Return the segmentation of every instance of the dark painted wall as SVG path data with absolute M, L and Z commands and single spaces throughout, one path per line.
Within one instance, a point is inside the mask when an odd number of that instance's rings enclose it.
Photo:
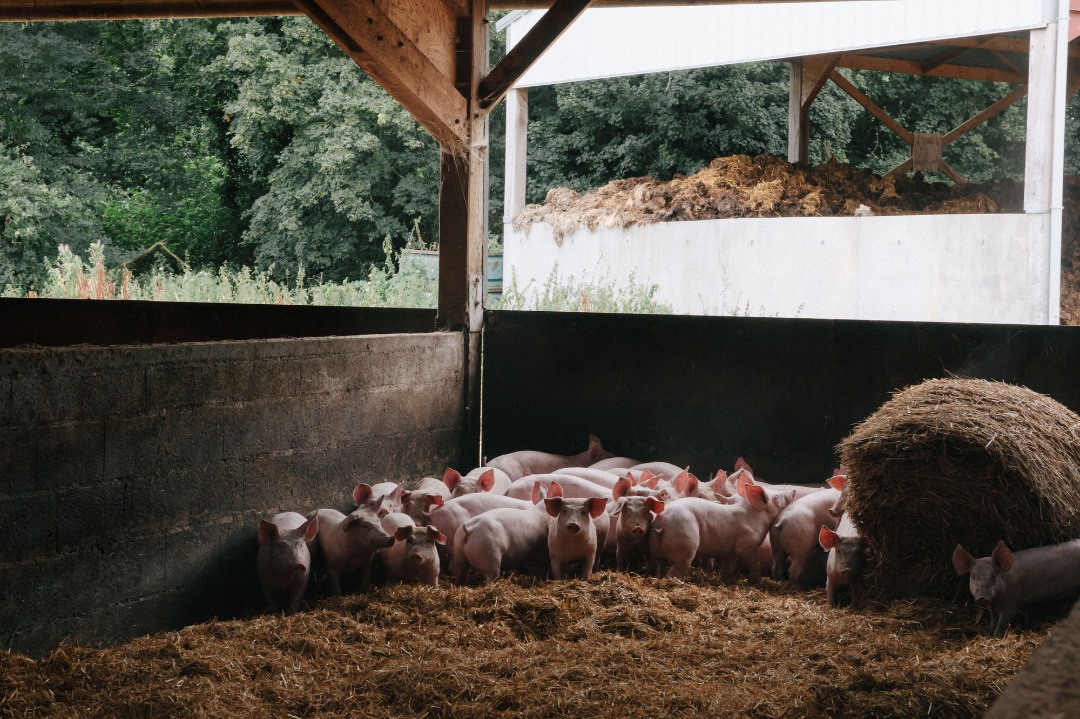
M 598 433 L 607 449 L 634 457 L 672 461 L 704 474 L 721 467 L 730 471 L 737 456 L 744 456 L 764 479 L 803 482 L 823 480 L 835 465 L 834 446 L 897 388 L 950 373 L 1023 384 L 1080 411 L 1080 328 L 778 319 L 490 312 L 484 342 L 483 452 L 487 457 L 526 448 L 573 454 L 584 449 L 587 432 Z
M 114 345 L 119 344 L 188 342 L 295 337 L 316 337 L 409 332 L 432 332 L 435 328 L 435 310 L 425 309 L 369 308 L 292 306 L 135 301 L 108 301 L 0 298 L 0 347 L 7 348 L 30 344 L 46 346 L 68 346 L 76 344 Z
M 461 334 L 429 333 L 293 340 L 266 340 L 168 345 L 8 349 L 0 355 L 0 646 L 37 654 L 67 636 L 106 642 L 219 616 L 228 616 L 261 606 L 254 570 L 257 520 L 276 511 L 351 506 L 351 489 L 357 481 L 408 480 L 460 465 L 463 419 L 463 338 Z

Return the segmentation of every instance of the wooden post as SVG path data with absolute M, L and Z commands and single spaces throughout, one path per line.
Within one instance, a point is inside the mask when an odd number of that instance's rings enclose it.
M 812 104 L 832 73 L 839 59 L 839 55 L 807 57 L 791 63 L 789 98 L 788 158 L 790 162 L 808 162 L 809 127 L 809 114 Z
M 1047 324 L 1058 324 L 1060 320 L 1060 284 L 1064 151 L 1069 10 L 1069 0 L 1057 0 L 1056 19 L 1046 27 L 1030 31 L 1030 42 L 1026 142 L 1024 209 L 1027 214 L 1047 214 L 1049 221 L 1049 255 L 1047 259 L 1048 285 L 1047 300 Z
M 508 224 L 524 209 L 526 201 L 527 147 L 528 117 L 528 89 L 513 89 L 506 95 L 506 137 L 503 224 Z
M 455 85 L 468 102 L 466 143 L 444 143 L 441 148 L 440 187 L 439 287 L 437 325 L 441 330 L 463 332 L 465 341 L 464 392 L 465 428 L 460 459 L 465 465 L 478 466 L 480 462 L 480 348 L 486 298 L 486 267 L 488 192 L 488 114 L 479 108 L 478 93 L 480 79 L 486 74 L 488 63 L 487 25 L 484 21 L 487 0 L 470 0 L 468 16 L 459 22 L 457 35 Z

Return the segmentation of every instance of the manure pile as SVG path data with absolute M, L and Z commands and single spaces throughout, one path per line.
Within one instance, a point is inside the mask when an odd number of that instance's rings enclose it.
M 1015 551 L 1080 538 L 1080 416 L 1054 400 L 1023 387 L 975 379 L 933 379 L 900 391 L 854 430 L 838 447 L 847 473 L 847 511 L 876 553 L 875 565 L 865 578 L 871 588 L 889 597 L 924 593 L 953 597 L 966 592 L 967 581 L 956 576 L 949 559 L 958 542 L 977 556 L 987 556 L 1000 539 Z
M 141 638 L 105 650 L 63 646 L 37 661 L 0 652 L 0 716 L 79 717 L 529 717 L 649 718 L 664 717 L 797 717 L 829 719 L 879 717 L 978 717 L 1046 636 L 1049 624 L 997 640 L 986 636 L 968 609 L 928 601 L 892 603 L 861 611 L 829 609 L 821 591 L 792 593 L 768 581 L 764 588 L 718 584 L 713 577 L 694 571 L 692 584 L 602 572 L 591 582 L 541 582 L 520 577 L 477 588 L 406 586 L 381 587 L 373 593 L 322 602 L 314 609 L 288 617 L 268 616 L 204 624 Z

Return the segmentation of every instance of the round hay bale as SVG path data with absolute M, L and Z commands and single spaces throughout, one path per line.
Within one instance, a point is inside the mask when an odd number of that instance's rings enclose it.
M 884 596 L 929 595 L 954 596 L 966 583 L 957 577 L 949 560 L 957 542 L 977 556 L 987 556 L 1000 539 L 1016 550 L 1080 538 L 1080 417 L 1056 401 L 1020 386 L 974 379 L 953 378 L 930 380 L 899 391 L 837 446 L 848 478 L 847 512 L 876 555 L 865 581 L 870 592 Z

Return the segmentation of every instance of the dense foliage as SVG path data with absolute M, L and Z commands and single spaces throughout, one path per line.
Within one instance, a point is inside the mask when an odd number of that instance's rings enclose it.
M 113 267 L 161 241 L 193 271 L 248 267 L 278 282 L 294 282 L 299 272 L 317 283 L 363 278 L 385 263 L 386 249 L 437 241 L 438 145 L 305 18 L 84 23 L 0 24 L 0 285 L 33 290 L 44 285 L 62 243 L 85 255 L 93 243 L 103 242 L 106 264 Z M 553 185 L 585 190 L 618 177 L 649 175 L 662 179 L 696 171 L 714 157 L 737 153 L 786 155 L 787 66 L 760 64 L 607 80 L 532 90 L 529 200 L 538 202 Z M 851 73 L 852 80 L 911 130 L 947 131 L 1006 93 L 1006 86 L 869 73 Z M 836 88 L 829 86 L 813 107 L 812 161 L 833 157 L 883 172 L 903 159 L 905 146 Z M 1022 102 L 948 148 L 946 158 L 974 182 L 1020 176 L 1023 168 L 1024 110 Z M 497 110 L 491 127 L 491 227 L 498 231 L 502 199 L 502 114 Z M 1080 104 L 1074 97 L 1068 122 L 1069 172 L 1079 173 Z M 493 57 L 500 55 L 500 38 L 494 38 Z

